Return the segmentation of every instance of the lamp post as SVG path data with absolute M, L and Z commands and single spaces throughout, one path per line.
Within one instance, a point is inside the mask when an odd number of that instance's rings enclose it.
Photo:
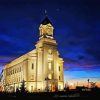
M 90 79 L 86 80 L 88 81 L 88 89 L 89 87 L 89 83 Z

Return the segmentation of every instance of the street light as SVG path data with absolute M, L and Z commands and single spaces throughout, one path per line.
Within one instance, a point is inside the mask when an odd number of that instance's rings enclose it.
M 89 83 L 90 79 L 86 80 L 88 81 L 88 89 L 89 87 Z

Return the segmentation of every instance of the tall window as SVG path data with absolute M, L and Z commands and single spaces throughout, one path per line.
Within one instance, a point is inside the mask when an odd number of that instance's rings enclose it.
M 59 67 L 59 72 L 60 70 L 60 65 Z
M 32 62 L 32 69 L 34 69 L 34 64 Z
M 32 75 L 31 78 L 31 80 L 34 80 L 34 75 Z
M 18 76 L 17 78 L 17 83 L 18 81 Z
M 19 78 L 19 83 L 20 81 L 20 76 Z
M 59 79 L 60 81 L 60 77 L 59 75 Z
M 16 70 L 15 68 L 15 72 L 16 74 Z
M 14 68 L 13 70 L 13 75 L 14 73 Z
M 48 62 L 48 67 L 50 71 L 52 67 L 52 66 L 51 62 Z
M 20 73 L 21 71 L 21 66 L 20 68 Z

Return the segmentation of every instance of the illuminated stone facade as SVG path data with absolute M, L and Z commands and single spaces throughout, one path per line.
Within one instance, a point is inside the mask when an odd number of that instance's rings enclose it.
M 35 49 L 20 57 L 14 60 L 8 64 L 5 65 L 4 70 L 4 87 L 5 91 L 16 91 L 16 89 L 20 87 L 23 80 L 25 81 L 25 86 L 27 90 L 31 92 L 38 91 L 50 91 L 63 90 L 64 86 L 64 78 L 63 73 L 64 75 L 63 68 L 63 63 L 64 63 L 63 59 L 59 57 L 59 54 L 57 50 L 57 45 L 56 41 L 53 36 L 53 32 L 54 28 L 53 28 L 52 24 L 48 18 L 46 17 L 40 25 L 39 29 L 40 31 L 40 35 L 39 40 L 36 44 L 36 49 Z

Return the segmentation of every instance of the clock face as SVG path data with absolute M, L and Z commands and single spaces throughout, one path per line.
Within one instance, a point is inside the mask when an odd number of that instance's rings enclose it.
M 52 54 L 52 50 L 50 48 L 48 51 L 49 54 Z
M 41 27 L 40 31 L 41 35 L 45 35 L 45 34 L 49 36 L 53 36 L 53 27 L 49 25 L 45 25 L 41 26 Z
M 47 30 L 48 34 L 50 31 L 50 29 L 48 27 Z
M 52 35 L 53 34 L 53 30 L 51 26 L 50 28 L 49 25 L 46 30 L 47 30 L 48 35 Z

